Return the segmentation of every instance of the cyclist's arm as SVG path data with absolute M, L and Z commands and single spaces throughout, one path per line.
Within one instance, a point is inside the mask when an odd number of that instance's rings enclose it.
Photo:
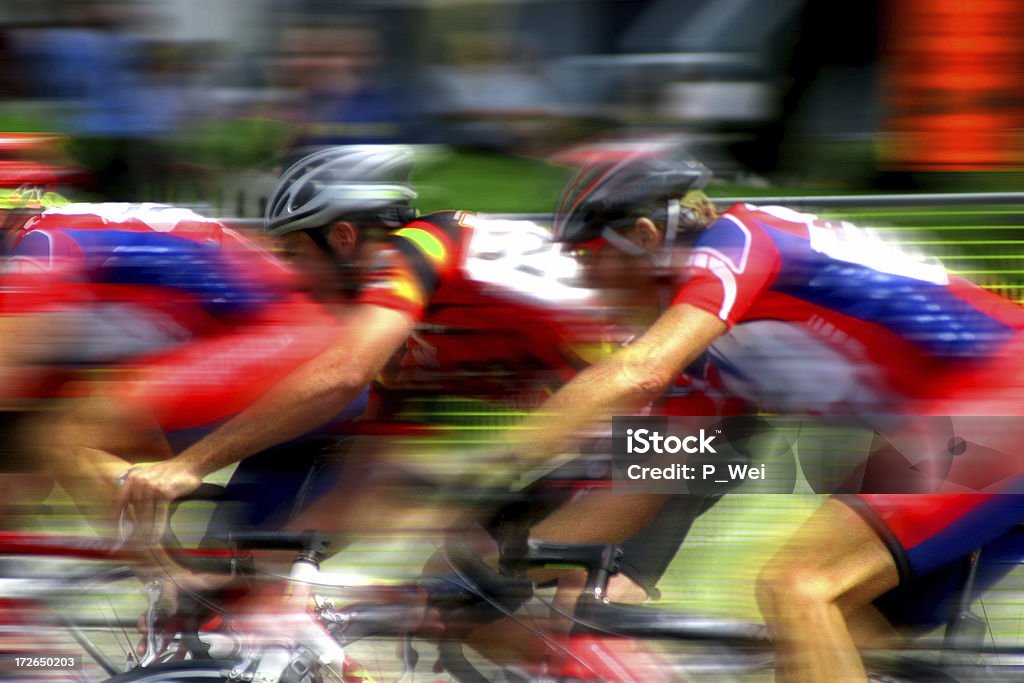
M 643 336 L 606 359 L 582 372 L 563 387 L 535 414 L 527 419 L 511 440 L 510 446 L 514 454 L 524 460 L 545 460 L 566 446 L 577 432 L 599 419 L 621 412 L 629 412 L 658 397 L 671 383 L 679 371 L 697 357 L 713 340 L 726 331 L 726 324 L 713 314 L 687 304 L 679 304 L 666 311 Z
M 175 460 L 200 478 L 250 455 L 307 433 L 330 421 L 340 409 L 353 401 L 379 372 L 412 331 L 415 320 L 407 314 L 379 306 L 361 304 L 336 341 L 324 352 L 295 371 L 281 383 L 240 414 L 209 435 L 181 453 Z

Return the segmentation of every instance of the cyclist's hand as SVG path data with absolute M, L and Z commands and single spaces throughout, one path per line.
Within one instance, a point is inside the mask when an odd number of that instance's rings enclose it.
M 156 544 L 162 535 L 167 521 L 169 502 L 175 499 L 193 492 L 201 485 L 203 479 L 175 460 L 169 460 L 164 462 L 134 467 L 126 471 L 119 479 L 121 486 L 117 501 L 117 509 L 118 515 L 126 509 L 144 539 Z

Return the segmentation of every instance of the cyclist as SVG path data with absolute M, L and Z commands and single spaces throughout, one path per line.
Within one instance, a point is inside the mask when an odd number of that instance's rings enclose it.
M 51 488 L 51 483 L 46 475 L 24 455 L 29 446 L 20 425 L 31 408 L 26 399 L 42 390 L 48 383 L 46 374 L 37 369 L 17 367 L 11 356 L 17 345 L 14 335 L 14 327 L 3 314 L 2 295 L 0 291 L 0 337 L 6 341 L 0 348 L 0 456 L 0 497 L 3 501 L 1 516 L 5 520 L 18 511 L 19 506 L 37 503 L 43 499 Z M 29 216 L 51 207 L 61 206 L 69 202 L 58 194 L 38 188 L 25 186 L 17 188 L 0 188 L 0 212 L 4 213 L 0 225 L 0 255 L 6 256 L 18 229 Z
M 593 420 L 629 410 L 663 392 L 681 368 L 706 352 L 724 388 L 766 410 L 784 413 L 853 415 L 872 426 L 877 415 L 1019 415 L 1022 393 L 1016 360 L 1024 314 L 1019 307 L 946 272 L 939 263 L 912 257 L 852 226 L 785 209 L 738 204 L 719 214 L 701 190 L 709 175 L 698 162 L 663 150 L 636 150 L 616 158 L 599 157 L 585 164 L 559 200 L 554 237 L 579 252 L 591 282 L 651 305 L 667 286 L 670 304 L 633 343 L 573 378 L 512 438 L 513 451 L 534 458 L 556 451 Z M 830 500 L 762 576 L 758 595 L 779 650 L 779 680 L 864 680 L 853 638 L 885 635 L 871 602 L 895 623 L 905 623 L 937 608 L 911 602 L 931 580 L 949 582 L 956 562 L 976 546 L 997 539 L 1020 519 L 1021 500 L 1009 495 L 947 497 L 863 495 Z M 1021 436 L 1010 427 L 998 434 L 977 436 L 966 447 L 983 454 L 987 445 L 1008 454 L 977 474 L 992 493 L 1011 485 L 1023 470 L 1011 444 Z M 937 435 L 926 426 L 912 451 Z
M 172 460 L 128 472 L 123 500 L 151 509 L 142 518 L 153 519 L 160 503 L 190 491 L 206 473 L 321 424 L 327 415 L 382 373 L 397 349 L 406 348 L 387 394 L 396 387 L 487 397 L 511 394 L 535 404 L 539 388 L 562 382 L 582 366 L 568 342 L 588 335 L 587 326 L 564 321 L 566 306 L 583 306 L 582 292 L 565 284 L 574 266 L 540 228 L 452 210 L 416 217 L 409 208 L 411 193 L 406 177 L 410 151 L 402 147 L 357 146 L 326 149 L 302 159 L 284 173 L 268 203 L 266 228 L 299 263 L 336 265 L 344 289 L 353 293 L 355 305 L 347 314 L 346 329 L 329 349 L 243 413 Z M 602 517 L 607 492 L 597 491 L 584 497 L 590 511 L 586 527 L 553 517 L 544 536 L 563 541 L 602 539 L 621 541 L 622 518 L 636 516 L 638 527 L 655 513 L 690 517 L 685 504 L 664 508 L 664 499 L 640 498 L 628 509 Z M 294 525 L 338 530 L 359 529 L 397 516 L 386 513 L 404 503 L 380 488 L 368 487 L 360 496 L 326 496 Z M 649 553 L 636 571 L 642 584 L 653 585 L 673 555 L 679 540 L 666 537 L 656 553 L 648 536 L 639 540 Z M 393 228 L 388 245 L 371 256 L 352 260 L 341 251 L 382 226 Z M 665 525 L 674 538 L 680 525 Z M 456 466 L 467 468 L 465 456 Z
M 114 498 L 113 480 L 126 468 L 126 458 L 163 459 L 262 393 L 277 380 L 325 347 L 338 324 L 317 305 L 296 291 L 293 275 L 267 252 L 233 230 L 188 210 L 155 204 L 66 204 L 52 209 L 8 211 L 7 221 L 20 223 L 3 274 L 2 307 L 5 342 L 1 371 L 40 376 L 22 396 L 42 398 L 81 398 L 58 419 L 49 414 L 30 440 L 39 457 L 83 507 Z M 365 395 L 335 416 L 345 422 L 364 410 Z M 15 384 L 3 385 L 9 399 L 19 398 Z M 269 487 L 262 498 L 273 498 L 275 488 Z M 294 457 L 289 464 L 302 470 Z

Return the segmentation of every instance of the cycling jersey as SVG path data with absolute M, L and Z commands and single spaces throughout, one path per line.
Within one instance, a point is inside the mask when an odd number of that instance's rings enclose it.
M 940 263 L 911 256 L 870 232 L 843 222 L 828 221 L 784 208 L 736 204 L 698 237 L 689 256 L 687 274 L 672 302 L 684 302 L 715 314 L 731 329 L 711 346 L 709 354 L 729 391 L 779 412 L 822 412 L 864 409 L 881 410 L 908 397 L 929 398 L 948 395 L 962 385 L 957 373 L 1002 356 L 1024 325 L 1024 311 L 1006 300 L 947 273 Z
M 590 304 L 591 292 L 571 285 L 576 266 L 538 225 L 523 221 L 500 220 L 466 212 L 441 212 L 423 216 L 394 232 L 367 279 L 359 301 L 401 311 L 415 318 L 418 324 L 401 357 L 386 373 L 385 384 L 414 389 L 493 397 L 508 397 L 527 387 L 564 381 L 583 364 L 571 347 L 575 342 L 593 341 L 601 337 L 600 325 L 580 311 Z
M 213 424 L 242 410 L 288 373 L 329 345 L 336 325 L 316 304 L 293 292 L 291 272 L 253 242 L 217 222 L 185 209 L 153 204 L 74 204 L 46 211 L 29 221 L 19 232 L 4 271 L 0 310 L 6 315 L 28 315 L 48 321 L 43 361 L 65 366 L 92 365 L 125 369 L 112 391 L 133 404 L 148 406 L 165 430 L 185 430 Z

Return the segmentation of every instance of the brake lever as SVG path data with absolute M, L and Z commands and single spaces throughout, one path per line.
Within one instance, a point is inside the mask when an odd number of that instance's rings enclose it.
M 117 522 L 117 538 L 115 542 L 111 547 L 111 553 L 116 553 L 122 550 L 135 531 L 135 525 L 128 514 L 127 508 L 123 508 L 119 514 Z
M 147 631 L 145 639 L 146 649 L 139 662 L 140 667 L 145 667 L 154 662 L 159 654 L 159 636 L 156 629 L 159 603 L 163 593 L 163 588 L 159 581 L 150 581 L 145 587 L 148 603 L 146 615 L 146 625 Z

